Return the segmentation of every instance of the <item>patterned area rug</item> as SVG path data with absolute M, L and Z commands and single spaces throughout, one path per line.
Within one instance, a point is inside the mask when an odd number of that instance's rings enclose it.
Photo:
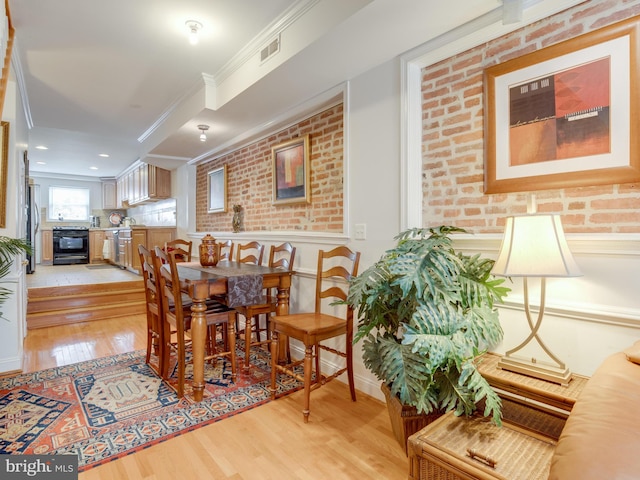
M 197 404 L 191 399 L 190 371 L 188 366 L 185 398 L 179 399 L 174 391 L 175 375 L 168 384 L 162 381 L 144 361 L 144 350 L 31 373 L 0 379 L 0 454 L 77 454 L 81 471 L 129 454 L 181 434 L 247 410 L 270 401 L 270 370 L 268 353 L 259 350 L 251 359 L 252 367 L 248 374 L 243 372 L 242 342 L 238 341 L 237 381 L 232 383 L 230 364 L 224 359 L 205 367 L 206 388 L 203 401 Z M 289 378 L 279 377 L 278 395 L 284 395 L 302 387 L 301 383 Z

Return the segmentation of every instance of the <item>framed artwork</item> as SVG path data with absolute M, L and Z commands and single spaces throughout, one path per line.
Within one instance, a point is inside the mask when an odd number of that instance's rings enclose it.
M 3 121 L 0 124 L 0 146 L 1 150 L 0 155 L 0 228 L 5 228 L 6 226 L 7 189 L 8 161 L 9 139 L 9 122 Z
M 273 167 L 273 204 L 310 203 L 310 197 L 309 135 L 304 135 L 272 147 Z
M 484 73 L 486 118 L 485 131 L 485 193 L 502 193 L 608 184 L 640 182 L 640 138 L 635 131 L 640 120 L 638 86 L 640 80 L 638 54 L 640 23 L 637 19 L 631 19 L 487 68 Z
M 227 169 L 225 165 L 209 172 L 208 173 L 208 213 L 227 212 Z

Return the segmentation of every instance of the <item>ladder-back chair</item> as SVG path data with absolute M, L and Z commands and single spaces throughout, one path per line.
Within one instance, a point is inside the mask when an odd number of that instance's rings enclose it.
M 158 290 L 158 286 L 152 253 L 140 243 L 138 250 L 145 291 L 146 310 L 147 322 L 147 342 L 145 362 L 151 366 L 160 376 L 164 376 L 164 372 L 163 368 L 166 355 L 163 355 L 164 351 L 164 341 L 162 333 L 163 316 L 161 295 Z M 156 368 L 150 363 L 152 350 L 158 359 Z
M 223 260 L 232 261 L 233 259 L 233 255 L 234 245 L 231 240 L 228 240 L 224 242 L 219 242 L 220 248 L 220 253 L 219 260 Z
M 315 312 L 272 316 L 270 321 L 271 335 L 271 396 L 275 400 L 277 388 L 276 382 L 278 373 L 290 375 L 304 382 L 304 404 L 303 413 L 304 423 L 308 422 L 310 410 L 310 392 L 347 371 L 351 400 L 356 401 L 356 395 L 353 374 L 353 310 L 347 305 L 342 306 L 345 310 L 344 316 L 323 313 L 334 301 L 345 301 L 348 293 L 348 281 L 357 274 L 360 256 L 360 252 L 353 252 L 345 246 L 339 246 L 327 252 L 319 251 L 316 277 L 315 304 Z M 305 346 L 305 359 L 292 362 L 288 365 L 278 364 L 279 352 L 279 335 L 298 340 Z M 321 374 L 320 350 L 325 350 L 344 359 L 346 365 L 328 377 Z M 344 349 L 320 343 L 337 337 L 344 337 Z M 304 373 L 302 377 L 294 371 L 294 367 L 303 364 Z M 311 381 L 315 363 L 315 379 Z
M 244 334 L 245 348 L 244 371 L 249 370 L 250 366 L 250 348 L 267 344 L 270 339 L 269 328 L 270 315 L 276 312 L 277 300 L 277 295 L 268 289 L 263 297 L 263 302 L 259 304 L 236 307 L 236 311 L 245 318 Z M 296 249 L 288 241 L 280 245 L 270 247 L 269 260 L 269 267 L 285 269 L 289 271 L 292 270 L 295 257 Z M 265 321 L 264 328 L 260 323 L 260 316 L 265 314 Z M 262 341 L 262 332 L 265 332 L 265 339 Z M 255 340 L 252 338 L 255 333 Z
M 186 364 L 186 348 L 189 342 L 188 333 L 191 323 L 191 317 L 183 304 L 183 294 L 180 287 L 177 265 L 173 254 L 166 255 L 160 248 L 156 247 L 155 252 L 156 258 L 156 265 L 160 268 L 159 283 L 162 297 L 165 321 L 171 329 L 175 331 L 176 340 L 175 344 L 169 340 L 165 342 L 167 352 L 174 348 L 177 354 L 178 368 L 178 383 L 177 392 L 179 397 L 184 396 L 184 388 Z M 234 310 L 217 303 L 207 306 L 206 315 L 207 326 L 210 331 L 213 326 L 223 328 L 222 337 L 228 339 L 228 348 L 226 340 L 222 351 L 210 350 L 205 357 L 205 361 L 224 357 L 228 357 L 231 363 L 232 379 L 236 380 L 236 359 L 234 326 L 236 314 Z M 214 333 L 213 340 L 214 344 L 216 337 Z M 162 265 L 162 260 L 166 261 L 166 264 Z

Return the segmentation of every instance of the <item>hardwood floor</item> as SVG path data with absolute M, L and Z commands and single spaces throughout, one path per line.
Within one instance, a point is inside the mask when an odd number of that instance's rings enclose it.
M 217 479 L 309 479 L 406 479 L 408 474 L 408 459 L 393 437 L 385 404 L 360 392 L 357 402 L 351 402 L 347 386 L 339 381 L 334 381 L 313 392 L 311 400 L 312 409 L 309 423 L 304 425 L 302 415 L 302 392 L 298 392 L 235 416 L 177 437 L 144 450 L 79 474 L 81 480 L 128 479 L 132 480 Z M 144 314 L 78 324 L 30 330 L 25 341 L 25 371 L 32 371 L 145 348 L 146 336 L 146 320 Z

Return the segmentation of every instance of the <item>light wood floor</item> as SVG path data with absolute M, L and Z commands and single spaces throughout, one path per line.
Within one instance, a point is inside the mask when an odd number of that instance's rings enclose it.
M 335 380 L 312 393 L 310 422 L 304 425 L 302 418 L 302 392 L 298 392 L 235 416 L 177 437 L 144 450 L 79 474 L 80 480 L 113 480 L 239 479 L 324 479 L 406 479 L 408 475 L 408 459 L 393 437 L 385 404 L 360 392 L 357 402 L 351 402 L 346 385 Z M 97 321 L 82 324 L 29 330 L 25 343 L 25 371 L 32 371 L 145 348 L 145 315 Z

